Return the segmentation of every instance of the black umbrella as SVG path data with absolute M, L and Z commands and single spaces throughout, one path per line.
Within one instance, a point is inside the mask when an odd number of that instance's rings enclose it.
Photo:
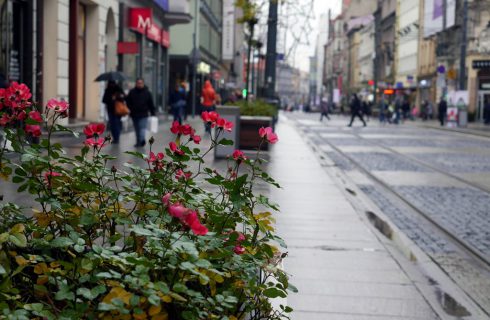
M 94 81 L 98 82 L 103 81 L 122 81 L 127 80 L 127 78 L 123 73 L 116 71 L 111 71 L 109 72 L 103 73 L 98 76 Z

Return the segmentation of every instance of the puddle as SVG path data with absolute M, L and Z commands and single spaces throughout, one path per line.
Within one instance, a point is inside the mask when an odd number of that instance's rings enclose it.
M 437 288 L 435 293 L 438 300 L 443 309 L 448 315 L 456 317 L 460 317 L 471 316 L 471 313 L 463 306 L 456 301 L 453 297 Z
M 391 228 L 386 222 L 381 219 L 374 213 L 370 211 L 367 211 L 366 214 L 368 218 L 368 219 L 375 227 L 377 229 L 387 238 L 391 240 L 393 235 L 393 231 Z

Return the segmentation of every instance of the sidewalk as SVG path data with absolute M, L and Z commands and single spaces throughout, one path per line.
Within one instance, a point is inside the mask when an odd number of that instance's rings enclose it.
M 342 320 L 389 319 L 439 319 L 395 259 L 369 226 L 361 218 L 348 201 L 345 192 L 339 188 L 318 161 L 317 157 L 285 117 L 281 117 L 277 129 L 280 141 L 272 149 L 270 156 L 271 160 L 269 173 L 281 184 L 282 189 L 271 190 L 270 198 L 281 205 L 281 212 L 276 216 L 278 233 L 288 244 L 288 256 L 284 262 L 285 271 L 292 275 L 291 282 L 298 287 L 299 293 L 288 296 L 288 304 L 294 308 L 293 319 L 305 320 L 314 319 Z

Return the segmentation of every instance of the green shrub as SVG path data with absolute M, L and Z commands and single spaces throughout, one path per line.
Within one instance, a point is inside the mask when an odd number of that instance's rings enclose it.
M 240 100 L 233 102 L 228 103 L 229 105 L 240 106 L 240 114 L 246 116 L 263 116 L 276 117 L 278 113 L 277 108 L 273 105 L 265 102 L 265 101 L 259 99 L 257 100 L 248 102 L 244 100 Z
M 63 101 L 50 100 L 45 113 L 41 115 L 28 100 L 30 95 L 25 88 L 17 85 L 14 89 L 0 92 L 0 125 L 5 129 L 6 139 L 0 148 L 0 177 L 12 181 L 26 200 L 34 198 L 34 205 L 25 208 L 19 203 L 0 202 L 0 319 L 236 319 L 243 319 L 247 313 L 261 319 L 285 319 L 292 309 L 283 305 L 279 311 L 272 308 L 270 298 L 287 297 L 287 290 L 296 290 L 289 283 L 287 275 L 277 266 L 282 258 L 277 243 L 284 243 L 274 233 L 273 214 L 278 208 L 265 197 L 255 193 L 254 184 L 259 180 L 278 186 L 270 176 L 261 170 L 261 158 L 248 159 L 238 150 L 229 158 L 228 169 L 224 173 L 205 167 L 204 156 L 219 144 L 229 145 L 230 141 L 217 139 L 228 126 L 225 121 L 212 120 L 218 131 L 210 149 L 202 153 L 198 146 L 200 139 L 189 125 L 172 125 L 176 139 L 167 146 L 158 146 L 150 139 L 150 155 L 128 151 L 136 160 L 119 167 L 110 164 L 117 158 L 103 153 L 104 146 L 110 142 L 110 137 L 103 138 L 105 128 L 104 124 L 90 124 L 85 129 L 85 145 L 75 157 L 68 156 L 61 145 L 52 141 L 52 133 L 69 130 L 56 124 L 58 119 L 66 116 L 68 105 Z M 31 143 L 33 137 L 40 138 L 40 144 Z M 268 134 L 261 142 L 273 141 Z M 11 141 L 11 149 L 6 148 L 6 140 Z M 191 172 L 192 163 L 198 169 Z

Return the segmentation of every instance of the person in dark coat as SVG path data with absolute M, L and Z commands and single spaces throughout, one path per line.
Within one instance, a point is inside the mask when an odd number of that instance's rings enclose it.
M 169 106 L 170 104 L 172 115 L 173 113 L 174 121 L 179 121 L 179 124 L 182 124 L 183 119 L 187 103 L 187 100 L 185 88 L 182 84 L 176 84 L 174 91 L 170 93 L 169 98 Z
M 142 78 L 138 78 L 136 81 L 135 87 L 131 89 L 126 99 L 127 104 L 130 111 L 130 115 L 132 119 L 136 136 L 136 142 L 135 147 L 142 147 L 146 145 L 145 133 L 148 123 L 148 117 L 150 113 L 153 117 L 156 113 L 152 95 L 148 88 L 146 87 Z
M 115 114 L 115 101 L 124 101 L 124 93 L 121 87 L 114 81 L 109 81 L 105 90 L 104 93 L 102 102 L 106 105 L 106 108 L 109 120 L 109 125 L 112 137 L 112 144 L 118 144 L 122 127 L 121 116 Z
M 438 105 L 438 114 L 441 127 L 442 126 L 444 126 L 445 121 L 447 113 L 447 103 L 443 97 L 442 96 Z
M 327 99 L 326 98 L 322 98 L 320 104 L 321 110 L 321 114 L 320 121 L 324 120 L 323 119 L 323 117 L 325 117 L 329 120 L 330 120 L 329 113 L 329 103 Z
M 484 123 L 488 125 L 489 123 L 490 125 L 490 97 L 487 96 L 486 99 L 484 107 L 484 112 L 485 116 L 484 119 Z
M 356 94 L 352 94 L 351 103 L 350 101 L 351 115 L 351 120 L 348 126 L 351 127 L 354 120 L 356 116 L 362 121 L 364 126 L 366 126 L 366 123 L 363 118 L 361 111 L 362 105 L 361 107 L 361 102 L 357 95 Z

